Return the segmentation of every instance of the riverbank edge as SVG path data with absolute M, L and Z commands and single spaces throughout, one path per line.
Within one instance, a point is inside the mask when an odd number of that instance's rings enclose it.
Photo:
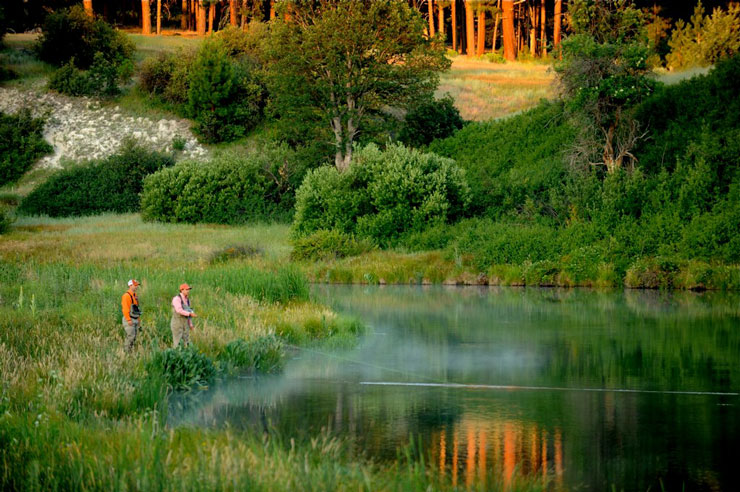
M 400 253 L 389 251 L 378 251 L 357 257 L 296 263 L 312 283 L 321 284 L 491 286 L 576 288 L 689 290 L 696 291 L 731 291 L 740 290 L 740 265 L 735 265 L 697 260 L 680 260 L 668 257 L 649 257 L 637 259 L 622 273 L 612 262 L 579 262 L 567 257 L 554 261 L 526 262 L 519 265 L 494 265 L 481 272 L 471 265 L 471 258 L 449 259 L 442 250 L 421 253 Z

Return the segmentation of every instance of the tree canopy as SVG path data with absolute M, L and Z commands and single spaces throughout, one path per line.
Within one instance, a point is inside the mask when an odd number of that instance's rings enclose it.
M 444 55 L 444 47 L 438 41 L 424 36 L 424 22 L 419 13 L 402 0 L 294 0 L 281 2 L 282 13 L 274 23 L 269 40 L 266 44 L 271 88 L 271 105 L 273 112 L 283 119 L 316 121 L 331 131 L 335 154 L 335 166 L 341 170 L 346 169 L 351 159 L 353 142 L 371 123 L 388 119 L 394 109 L 407 107 L 416 100 L 431 95 L 438 85 L 438 72 L 449 68 L 450 62 Z

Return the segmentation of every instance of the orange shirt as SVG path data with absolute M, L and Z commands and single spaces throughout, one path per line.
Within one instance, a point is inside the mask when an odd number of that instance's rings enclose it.
M 136 304 L 138 307 L 138 299 L 135 293 L 129 289 L 126 293 L 124 293 L 121 300 L 122 308 L 123 315 L 127 321 L 131 322 L 130 311 L 132 303 L 132 297 L 133 299 L 133 304 Z

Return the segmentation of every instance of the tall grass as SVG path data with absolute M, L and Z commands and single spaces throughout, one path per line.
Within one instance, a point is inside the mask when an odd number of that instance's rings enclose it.
M 533 107 L 543 98 L 548 99 L 554 97 L 555 93 L 554 75 L 549 71 L 547 65 L 527 63 L 516 63 L 496 64 L 485 61 L 456 57 L 449 71 L 441 75 L 437 95 L 441 96 L 448 92 L 453 98 L 456 106 L 465 120 L 484 121 L 513 114 Z

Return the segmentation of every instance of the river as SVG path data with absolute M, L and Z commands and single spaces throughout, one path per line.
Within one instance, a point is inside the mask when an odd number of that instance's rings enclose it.
M 370 328 L 354 350 L 296 349 L 281 375 L 232 378 L 194 396 L 173 399 L 168 424 L 255 430 L 270 428 L 287 435 L 310 435 L 327 431 L 349 439 L 365 454 L 378 461 L 393 460 L 411 443 L 425 455 L 427 466 L 435 466 L 461 487 L 495 475 L 505 483 L 520 475 L 532 480 L 546 476 L 556 488 L 586 490 L 740 490 L 734 451 L 740 439 L 740 294 L 711 292 L 607 291 L 510 288 L 417 286 L 315 286 L 314 296 L 341 313 L 359 318 Z

